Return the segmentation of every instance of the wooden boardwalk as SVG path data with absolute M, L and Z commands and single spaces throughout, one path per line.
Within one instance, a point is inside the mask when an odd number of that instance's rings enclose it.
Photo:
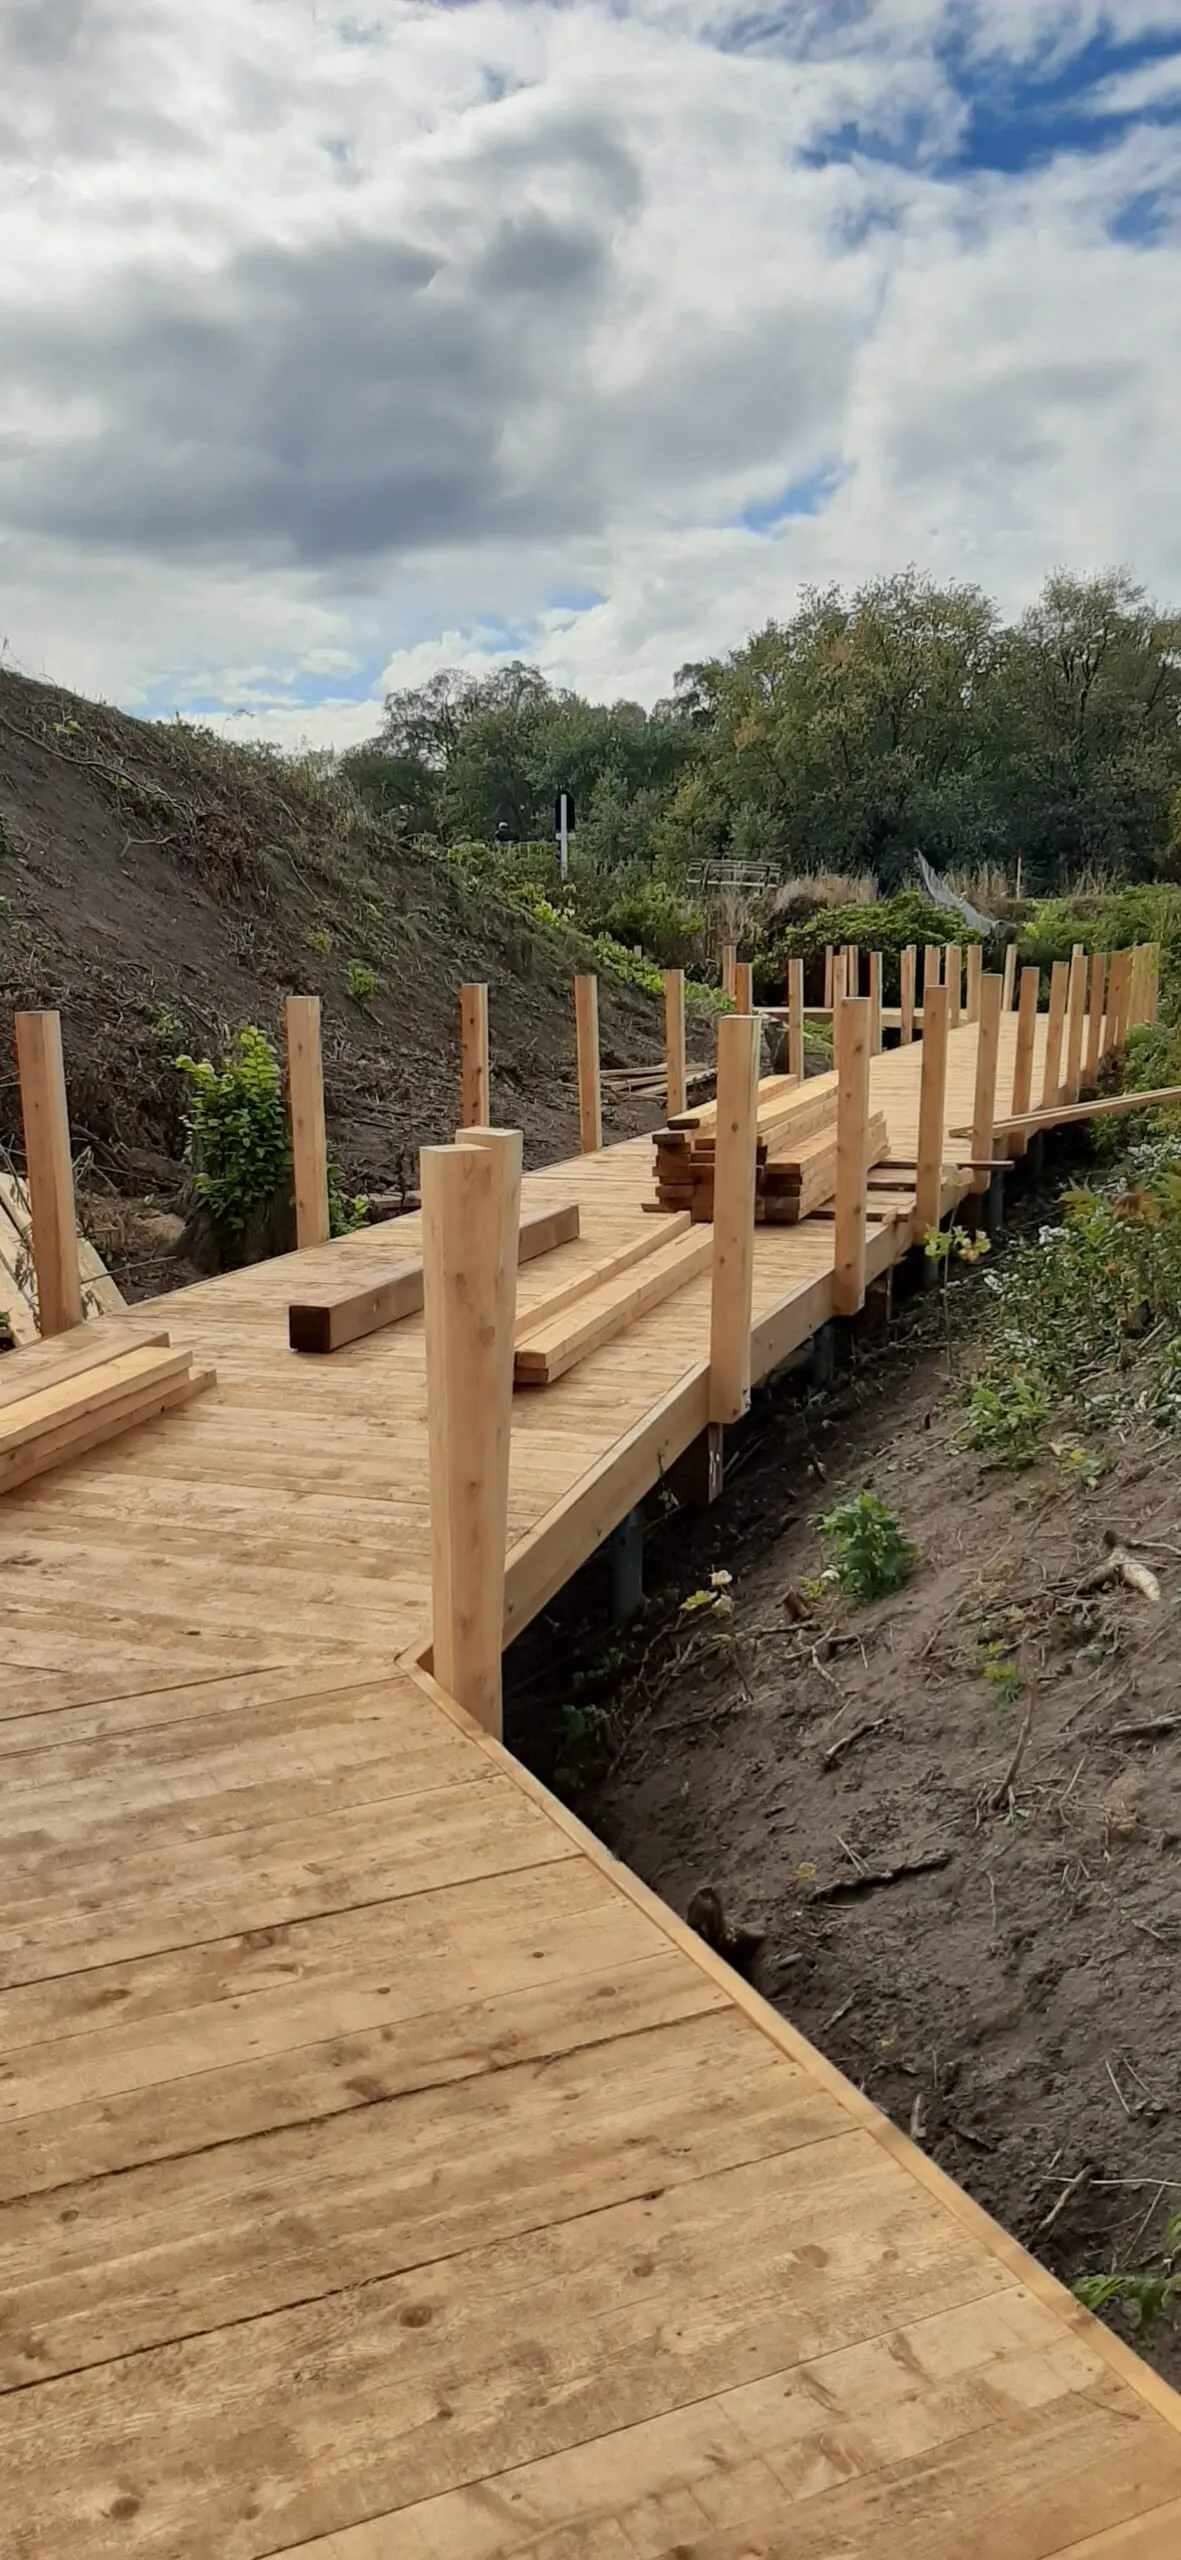
M 436 1689 L 419 1664 L 430 1637 L 422 1319 L 314 1363 L 285 1348 L 291 1261 L 205 1284 L 166 1302 L 172 1336 L 217 1364 L 216 1392 L 3 1502 L 0 1525 L 0 2553 L 12 2560 L 701 2560 L 1174 2560 L 1181 2547 L 1181 2405 Z M 522 1624 L 702 1426 L 709 1283 L 698 1281 L 543 1395 L 515 1398 L 509 1608 Z M 629 1231 L 650 1184 L 649 1146 L 639 1142 L 526 1178 L 526 1202 L 579 1198 L 583 1240 L 521 1273 L 523 1304 Z M 830 1310 L 832 1226 L 757 1231 L 755 1371 L 784 1358 Z M 916 1154 L 917 1051 L 873 1062 L 896 1155 Z M 370 1269 L 384 1248 L 372 1231 L 299 1259 L 303 1273 Z M 953 1033 L 947 1127 L 970 1119 L 975 1032 Z M 909 1240 L 906 1217 L 872 1237 L 871 1272 Z

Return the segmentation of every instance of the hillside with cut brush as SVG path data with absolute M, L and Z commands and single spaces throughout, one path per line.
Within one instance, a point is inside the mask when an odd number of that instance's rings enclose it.
M 5 1010 L 53 1005 L 62 1015 L 74 1145 L 93 1198 L 184 1207 L 187 1093 L 177 1054 L 219 1055 L 228 1033 L 252 1022 L 279 1040 L 284 995 L 297 990 L 322 996 L 329 1144 L 347 1187 L 397 1199 L 416 1186 L 418 1147 L 453 1135 L 458 1108 L 458 988 L 466 979 L 489 982 L 494 1116 L 524 1129 L 528 1161 L 557 1157 L 578 1145 L 571 976 L 592 963 L 584 946 L 455 861 L 413 849 L 370 813 L 326 757 L 287 758 L 180 724 L 147 724 L 23 677 L 0 672 L 0 999 Z M 645 992 L 604 980 L 600 997 L 604 1065 L 660 1056 L 660 1008 Z M 0 1145 L 21 1156 L 16 1072 L 9 1044 L 0 1065 Z M 659 1106 L 607 1097 L 607 1136 L 649 1125 Z

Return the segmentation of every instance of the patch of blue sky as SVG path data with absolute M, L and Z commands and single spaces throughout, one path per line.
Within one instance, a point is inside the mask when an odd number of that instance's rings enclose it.
M 556 612 L 580 615 L 601 606 L 606 600 L 602 592 L 588 587 L 571 586 L 555 590 L 547 597 L 547 609 Z
M 1108 32 L 1095 33 L 1066 55 L 1059 44 L 1020 66 L 995 55 L 984 65 L 967 57 L 962 40 L 946 41 L 941 50 L 942 68 L 960 94 L 966 111 L 955 149 L 944 164 L 962 170 L 1021 176 L 1066 153 L 1092 153 L 1109 149 L 1113 141 L 1143 122 L 1174 122 L 1181 118 L 1181 78 L 1172 95 L 1137 103 L 1121 103 L 1119 86 L 1136 74 L 1181 59 L 1181 13 L 1174 31 L 1121 41 Z
M 746 531 L 766 534 L 789 520 L 812 518 L 822 513 L 836 492 L 844 475 L 839 466 L 827 464 L 792 482 L 768 498 L 753 501 L 745 507 L 735 521 Z

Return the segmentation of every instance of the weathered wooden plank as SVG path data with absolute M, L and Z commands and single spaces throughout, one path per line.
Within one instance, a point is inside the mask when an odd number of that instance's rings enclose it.
M 380 1279 L 344 1289 L 339 1282 L 327 1282 L 313 1291 L 310 1287 L 288 1310 L 290 1349 L 307 1353 L 329 1353 L 397 1323 L 406 1316 L 421 1311 L 423 1300 L 423 1267 L 420 1255 L 391 1266 Z M 576 1202 L 559 1207 L 524 1211 L 520 1223 L 520 1262 L 525 1263 L 580 1237 L 580 1208 Z

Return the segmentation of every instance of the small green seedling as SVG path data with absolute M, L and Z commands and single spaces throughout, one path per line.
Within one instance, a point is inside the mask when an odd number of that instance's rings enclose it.
M 836 1542 L 836 1559 L 821 1578 L 825 1584 L 845 1591 L 858 1601 L 870 1601 L 900 1588 L 918 1560 L 919 1551 L 903 1534 L 897 1516 L 879 1496 L 867 1489 L 834 1507 L 819 1523 L 825 1535 Z
M 371 1002 L 378 992 L 379 981 L 375 972 L 367 964 L 352 960 L 348 963 L 346 975 L 349 994 L 360 1006 Z

